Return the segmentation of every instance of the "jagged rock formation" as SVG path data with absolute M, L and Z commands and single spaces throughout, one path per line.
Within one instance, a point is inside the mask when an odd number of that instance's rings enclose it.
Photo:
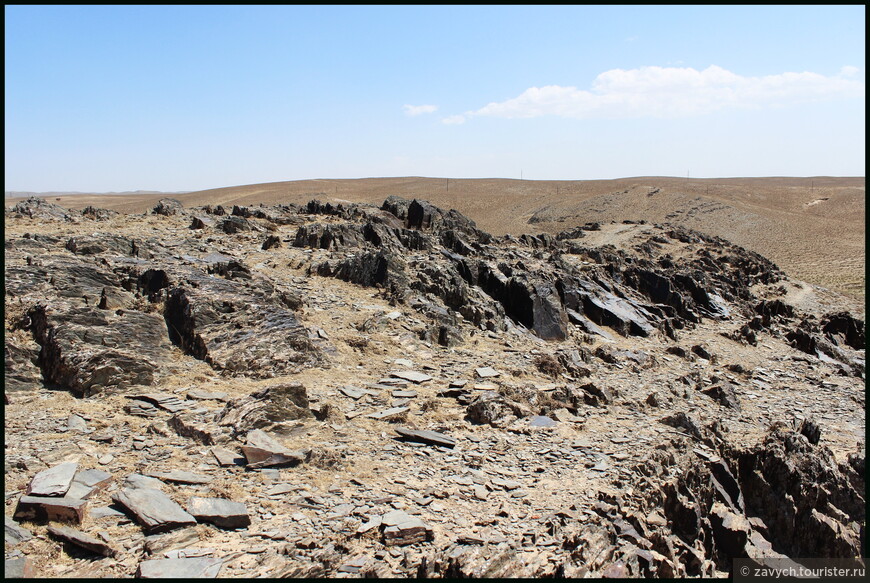
M 188 207 L 166 198 L 143 215 L 116 215 L 90 207 L 78 213 L 33 198 L 6 211 L 6 256 L 7 566 L 41 576 L 203 576 L 528 577 L 665 577 L 726 576 L 735 557 L 848 557 L 864 554 L 864 321 L 838 304 L 802 304 L 813 291 L 797 285 L 767 259 L 717 238 L 668 225 L 578 223 L 559 233 L 492 237 L 458 212 L 389 195 L 381 206 L 313 201 L 305 205 Z M 55 560 L 62 540 L 70 554 L 96 552 L 100 561 Z

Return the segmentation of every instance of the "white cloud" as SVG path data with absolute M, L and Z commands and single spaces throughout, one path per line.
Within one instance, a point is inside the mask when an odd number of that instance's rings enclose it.
M 410 116 L 414 116 L 431 113 L 435 112 L 438 108 L 438 107 L 434 105 L 423 105 L 415 106 L 405 104 L 407 105 L 403 105 L 403 109 L 406 115 Z
M 575 119 L 655 117 L 671 118 L 698 115 L 729 108 L 752 108 L 841 97 L 864 97 L 864 82 L 845 78 L 859 72 L 855 67 L 843 67 L 839 76 L 829 77 L 812 72 L 787 73 L 758 77 L 744 77 L 712 64 L 702 71 L 688 68 L 650 66 L 631 70 L 613 69 L 597 75 L 590 90 L 554 85 L 529 88 L 518 96 L 504 101 L 490 103 L 479 109 L 444 118 L 442 123 L 461 123 L 475 115 L 508 118 L 528 118 L 550 115 Z
M 840 76 L 845 77 L 849 77 L 854 76 L 860 72 L 860 69 L 857 67 L 847 65 L 842 67 L 840 71 Z
M 464 123 L 466 120 L 466 116 L 461 114 L 457 115 L 454 115 L 446 117 L 442 119 L 442 123 L 450 125 L 456 125 Z

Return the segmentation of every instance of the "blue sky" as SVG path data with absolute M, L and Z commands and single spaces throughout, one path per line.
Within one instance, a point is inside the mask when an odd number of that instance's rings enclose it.
M 488 177 L 579 180 L 651 175 L 707 177 L 752 176 L 863 176 L 865 171 L 865 6 L 500 6 L 5 6 L 5 189 L 35 191 L 189 190 L 287 180 L 381 176 Z

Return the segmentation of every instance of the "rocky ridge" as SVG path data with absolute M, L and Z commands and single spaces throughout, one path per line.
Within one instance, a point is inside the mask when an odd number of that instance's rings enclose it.
M 714 237 L 676 227 L 638 223 L 584 224 L 553 235 L 492 237 L 462 215 L 421 201 L 388 197 L 381 206 L 313 201 L 303 206 L 185 208 L 168 198 L 144 215 L 119 215 L 92 208 L 73 212 L 36 198 L 6 210 L 6 420 L 7 562 L 41 576 L 474 576 L 714 576 L 727 574 L 731 558 L 747 556 L 858 556 L 864 546 L 864 323 L 835 304 L 819 313 L 815 289 L 790 279 L 765 258 Z

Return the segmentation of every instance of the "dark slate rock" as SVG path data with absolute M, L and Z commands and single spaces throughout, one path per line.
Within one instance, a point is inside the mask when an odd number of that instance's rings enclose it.
M 174 413 L 185 410 L 188 406 L 178 396 L 171 393 L 158 393 L 136 393 L 125 395 L 126 398 L 133 399 L 150 403 L 161 409 Z
M 284 295 L 267 281 L 256 278 L 245 284 L 240 281 L 208 276 L 200 271 L 192 270 L 184 274 L 182 285 L 169 289 L 164 314 L 171 340 L 189 354 L 210 364 L 213 368 L 232 374 L 267 377 L 298 372 L 302 367 L 316 365 L 322 360 L 321 341 L 313 341 L 305 327 L 300 324 L 293 311 L 283 300 Z
M 234 436 L 243 435 L 254 429 L 270 430 L 279 428 L 283 423 L 300 419 L 310 419 L 315 416 L 310 409 L 306 389 L 301 383 L 286 383 L 270 386 L 246 396 L 230 401 L 217 416 L 216 420 L 220 426 L 229 428 Z
M 158 315 L 129 310 L 118 313 L 87 307 L 50 309 L 39 305 L 29 311 L 35 338 L 42 346 L 39 361 L 46 380 L 67 388 L 82 396 L 88 396 L 108 387 L 122 388 L 133 385 L 149 385 L 153 383 L 161 364 L 168 362 L 172 350 L 164 319 Z
M 247 460 L 247 466 L 253 468 L 259 468 L 302 463 L 306 457 L 304 452 L 290 450 L 262 430 L 256 429 L 249 432 L 247 436 L 247 444 L 240 447 Z
M 406 545 L 431 540 L 433 533 L 432 529 L 425 524 L 422 520 L 417 517 L 409 515 L 403 511 L 399 510 L 395 510 L 385 514 L 382 518 L 383 534 L 385 546 Z
M 250 525 L 251 521 L 245 504 L 224 499 L 214 498 L 191 497 L 187 502 L 187 512 L 201 521 L 212 523 L 221 528 L 229 529 L 244 528 Z
M 12 209 L 12 212 L 23 217 L 45 220 L 58 220 L 65 221 L 70 219 L 69 211 L 53 203 L 48 202 L 42 198 L 32 196 L 25 200 L 17 203 Z
M 55 537 L 92 552 L 107 557 L 115 556 L 116 550 L 103 542 L 85 533 L 75 529 L 67 527 L 49 526 L 48 533 Z
M 200 558 L 188 558 L 154 559 L 142 561 L 139 565 L 137 571 L 137 578 L 168 578 L 175 579 L 200 578 L 216 578 L 223 564 L 223 559 L 204 557 Z
M 418 384 L 432 380 L 431 376 L 424 373 L 413 371 L 392 371 L 389 376 L 410 381 Z
M 163 198 L 158 201 L 156 206 L 152 209 L 152 213 L 167 216 L 175 215 L 181 212 L 183 208 L 182 204 L 179 200 L 171 198 Z
M 32 539 L 32 533 L 28 530 L 20 526 L 18 523 L 8 516 L 5 516 L 5 539 L 7 544 L 12 544 L 12 545 Z
M 18 558 L 5 559 L 4 575 L 4 579 L 32 578 L 35 577 L 35 570 L 33 566 L 33 562 L 27 557 L 16 557 Z
M 529 420 L 529 425 L 532 427 L 554 427 L 558 425 L 558 422 L 547 416 L 532 416 Z
M 740 403 L 736 395 L 733 385 L 724 382 L 701 391 L 723 406 L 739 411 L 741 408 Z
M 195 518 L 186 512 L 181 507 L 165 494 L 159 490 L 150 488 L 124 488 L 118 492 L 112 495 L 112 499 L 130 511 L 148 534 L 162 532 L 197 524 Z
M 85 469 L 77 472 L 66 495 L 70 497 L 82 499 L 88 499 L 98 492 L 106 487 L 113 479 L 112 475 L 102 470 L 96 469 Z
M 231 451 L 223 448 L 215 447 L 211 451 L 219 465 L 222 467 L 228 467 L 240 465 L 244 465 L 246 461 L 245 457 L 240 454 Z
M 181 470 L 175 470 L 168 472 L 160 472 L 154 471 L 146 473 L 145 476 L 156 478 L 163 481 L 184 484 L 206 484 L 213 481 L 212 477 Z
M 42 374 L 38 366 L 38 361 L 40 346 L 30 339 L 22 342 L 7 334 L 4 340 L 5 355 L 4 382 L 4 391 L 11 391 L 30 390 L 40 388 L 43 383 Z
M 398 427 L 395 430 L 400 436 L 408 440 L 450 448 L 456 447 L 456 439 L 438 432 L 427 430 L 420 430 Z
M 67 462 L 42 471 L 36 474 L 27 487 L 26 494 L 33 496 L 64 496 L 69 489 L 78 468 L 78 464 L 74 462 Z
M 385 420 L 398 419 L 403 417 L 403 415 L 410 409 L 407 407 L 394 407 L 366 415 L 366 417 L 374 419 Z
M 13 518 L 43 523 L 50 521 L 81 523 L 84 518 L 88 504 L 86 500 L 62 497 L 22 496 L 19 500 Z
M 157 478 L 146 476 L 136 473 L 131 473 L 124 480 L 122 486 L 126 488 L 143 488 L 162 489 L 165 485 L 162 481 Z

